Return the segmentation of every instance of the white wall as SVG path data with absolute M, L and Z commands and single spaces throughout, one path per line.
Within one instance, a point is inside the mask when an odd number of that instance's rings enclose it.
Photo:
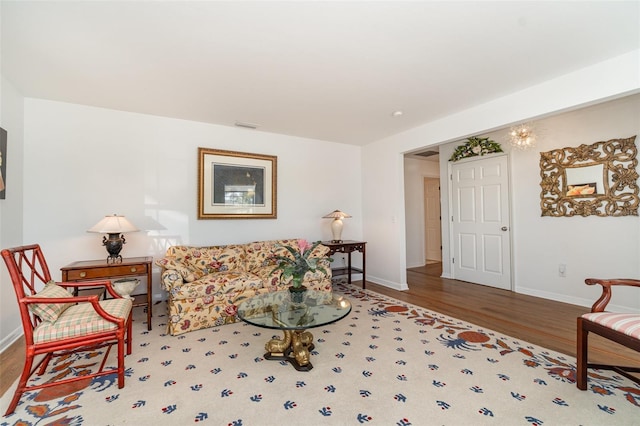
M 2 127 L 9 131 L 9 155 L 7 200 L 0 201 L 1 247 L 33 243 L 41 244 L 54 279 L 60 279 L 60 267 L 74 261 L 106 258 L 107 252 L 101 244 L 102 235 L 86 233 L 105 214 L 122 213 L 145 232 L 128 233 L 122 255 L 162 257 L 167 247 L 172 244 L 208 245 L 281 238 L 331 239 L 330 220 L 321 217 L 335 209 L 349 212 L 353 217 L 344 224 L 343 239 L 362 239 L 361 175 L 360 147 L 241 129 L 28 98 L 24 99 L 3 79 L 2 102 Z M 278 218 L 255 220 L 197 220 L 197 147 L 205 147 L 278 156 Z M 13 291 L 2 267 L 0 351 L 22 333 Z M 158 268 L 154 268 L 154 298 L 162 297 Z M 24 160 L 21 153 L 23 110 L 24 114 Z M 342 263 L 338 254 L 335 261 Z
M 26 126 L 25 139 L 25 241 L 39 241 L 43 246 L 54 271 L 74 260 L 106 257 L 106 250 L 100 245 L 101 235 L 89 234 L 85 231 L 107 213 L 125 214 L 135 224 L 150 231 L 129 234 L 123 252 L 126 256 L 141 255 L 162 256 L 167 246 L 174 243 L 198 245 L 219 244 L 288 237 L 304 237 L 311 240 L 330 239 L 330 221 L 320 217 L 336 208 L 349 212 L 353 215 L 344 231 L 344 238 L 360 238 L 361 226 L 359 147 L 234 128 L 27 98 L 25 105 Z M 278 156 L 278 218 L 274 220 L 197 220 L 197 147 L 205 147 L 273 155 Z
M 584 285 L 584 279 L 590 277 L 608 278 L 621 277 L 640 278 L 640 220 L 639 216 L 615 217 L 580 217 L 562 218 L 540 217 L 540 187 L 539 152 L 566 147 L 571 147 L 619 138 L 625 138 L 637 135 L 636 146 L 640 146 L 640 94 L 623 99 L 546 119 L 535 124 L 540 127 L 540 140 L 535 150 L 523 152 L 514 150 L 512 171 L 513 193 L 513 208 L 516 230 L 514 237 L 518 251 L 515 266 L 515 281 L 517 291 L 538 296 L 555 298 L 578 304 L 592 304 L 599 294 L 599 289 Z M 632 308 L 636 312 L 640 311 L 640 293 L 635 289 L 627 288 L 616 290 L 612 304 Z M 567 278 L 558 277 L 559 263 L 567 264 Z
M 511 194 L 512 219 L 511 223 L 514 290 L 518 292 L 584 306 L 591 306 L 600 294 L 600 287 L 585 286 L 584 281 L 587 277 L 610 278 L 624 277 L 633 278 L 640 277 L 640 220 L 639 216 L 613 217 L 542 217 L 540 203 L 540 152 L 637 135 L 636 146 L 640 146 L 640 95 L 633 95 L 619 99 L 535 121 L 535 126 L 538 139 L 535 148 L 525 151 L 510 148 L 506 139 L 507 130 L 482 134 L 502 144 L 504 149 L 510 154 Z M 631 288 L 618 288 L 609 307 L 616 310 L 636 312 L 640 311 L 640 292 Z M 440 146 L 441 155 L 449 157 L 459 142 Z M 558 268 L 561 263 L 567 265 L 565 277 L 559 277 Z M 443 192 L 449 191 L 448 181 L 443 183 Z
M 406 157 L 404 160 L 404 183 L 405 205 L 405 220 L 406 230 L 405 234 L 406 242 L 406 263 L 408 268 L 422 266 L 425 264 L 426 254 L 425 240 L 424 197 L 424 177 L 439 178 L 439 162 Z
M 12 247 L 22 245 L 23 227 L 23 176 L 22 172 L 24 163 L 23 158 L 23 97 L 10 83 L 0 76 L 0 126 L 7 131 L 7 157 L 2 159 L 6 162 L 6 183 L 5 199 L 0 201 L 0 248 Z M 3 261 L 0 262 L 0 350 L 10 344 L 22 334 L 21 322 L 14 292 L 10 279 Z
M 367 278 L 374 282 L 400 289 L 406 288 L 406 246 L 405 242 L 403 166 L 402 154 L 421 148 L 459 140 L 471 135 L 484 133 L 535 117 L 542 117 L 640 91 L 640 51 L 635 51 L 591 66 L 444 118 L 370 144 L 363 148 L 363 190 L 364 238 L 368 241 L 367 253 L 370 266 L 367 271 Z M 450 258 L 449 247 L 443 244 L 443 259 Z M 443 220 L 443 235 L 449 235 L 448 222 Z M 448 217 L 448 212 L 444 204 L 442 217 Z M 450 273 L 445 262 L 442 275 Z M 441 165 L 446 164 L 446 156 L 441 154 Z M 384 202 L 379 202 L 380 194 L 384 195 Z M 637 247 L 634 256 L 638 257 Z

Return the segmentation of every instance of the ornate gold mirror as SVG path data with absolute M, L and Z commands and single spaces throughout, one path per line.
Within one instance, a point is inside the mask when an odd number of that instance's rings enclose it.
M 542 216 L 619 216 L 638 215 L 639 195 L 637 164 L 637 148 L 635 144 L 636 136 L 625 139 L 614 139 L 587 145 L 583 144 L 576 148 L 564 148 L 541 153 L 540 163 L 541 185 L 541 204 Z

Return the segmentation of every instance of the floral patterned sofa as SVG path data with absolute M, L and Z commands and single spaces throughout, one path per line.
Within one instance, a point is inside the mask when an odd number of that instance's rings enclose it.
M 177 246 L 169 247 L 164 258 L 154 262 L 162 268 L 161 285 L 168 293 L 168 332 L 172 335 L 178 335 L 186 332 L 236 322 L 237 303 L 247 298 L 260 293 L 286 289 L 289 285 L 288 281 L 280 282 L 281 271 L 272 272 L 277 265 L 272 256 L 292 256 L 282 245 L 297 246 L 298 239 L 286 239 L 207 247 Z M 306 273 L 303 283 L 309 289 L 332 292 L 330 263 L 327 255 L 329 248 L 319 244 L 309 256 L 322 258 L 327 275 L 319 271 Z

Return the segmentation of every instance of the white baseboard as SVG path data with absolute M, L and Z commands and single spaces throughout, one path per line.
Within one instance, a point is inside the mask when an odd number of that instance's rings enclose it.
M 407 284 L 402 284 L 389 281 L 376 277 L 368 275 L 367 274 L 366 280 L 376 284 L 378 284 L 395 290 L 404 291 L 408 290 L 409 288 Z
M 4 351 L 23 335 L 23 331 L 21 327 L 18 327 L 7 336 L 1 341 L 0 342 L 0 353 L 4 352 Z
M 551 292 L 546 292 L 524 287 L 516 287 L 515 292 L 537 297 L 584 307 L 588 308 L 585 313 L 589 311 L 595 300 L 564 295 Z M 607 305 L 607 310 L 609 311 L 621 313 L 638 313 L 628 307 L 612 304 Z

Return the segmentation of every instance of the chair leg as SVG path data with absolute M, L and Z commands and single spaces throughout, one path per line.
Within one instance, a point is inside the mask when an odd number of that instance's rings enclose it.
M 38 371 L 38 375 L 43 375 L 46 371 L 47 368 L 50 361 L 53 357 L 53 353 L 51 352 L 46 354 L 44 359 Z
M 126 355 L 131 355 L 132 351 L 132 313 L 130 313 L 130 314 L 127 321 L 126 342 L 127 348 Z
M 582 318 L 578 318 L 577 323 L 577 356 L 576 379 L 576 384 L 578 389 L 583 390 L 587 390 L 587 380 L 588 358 L 588 331 L 584 330 Z
M 125 343 L 125 337 L 124 332 L 118 337 L 117 351 L 118 367 L 117 365 L 118 385 L 119 388 L 123 388 L 125 383 L 125 379 L 124 374 L 125 370 L 124 365 L 125 347 L 124 349 Z
M 13 397 L 4 415 L 6 416 L 13 413 L 22 395 L 26 389 L 26 384 L 31 374 L 34 360 L 34 355 L 27 351 L 25 362 L 22 373 L 15 392 Z

